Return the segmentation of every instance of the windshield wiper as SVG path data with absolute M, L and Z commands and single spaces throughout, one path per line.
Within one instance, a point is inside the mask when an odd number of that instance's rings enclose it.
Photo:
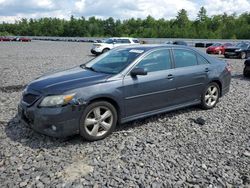
M 82 65 L 81 67 L 95 72 L 100 72 L 96 70 L 92 67 L 87 67 L 86 65 Z

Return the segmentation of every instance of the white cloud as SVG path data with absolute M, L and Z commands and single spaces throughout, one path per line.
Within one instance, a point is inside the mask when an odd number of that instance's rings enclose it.
M 39 1 L 34 1 L 36 2 L 38 6 L 46 8 L 52 8 L 54 5 L 52 1 L 50 0 L 37 0 Z
M 210 15 L 223 14 L 224 12 L 228 14 L 232 14 L 234 13 L 239 14 L 245 12 L 250 11 L 250 1 L 248 0 L 205 0 L 205 6 L 204 6 L 207 10 L 208 15 Z
M 250 0 L 172 0 L 174 1 L 165 0 L 115 0 L 51 0 L 0 0 L 0 21 L 12 22 L 23 17 L 28 18 L 38 18 L 46 16 L 51 17 L 56 17 L 69 19 L 71 15 L 78 17 L 84 16 L 85 17 L 95 16 L 101 18 L 113 17 L 116 19 L 127 19 L 132 17 L 137 18 L 144 18 L 150 15 L 157 19 L 161 18 L 170 19 L 176 17 L 177 13 L 180 9 L 186 9 L 190 19 L 195 19 L 201 6 L 204 6 L 207 10 L 208 15 L 221 14 L 225 12 L 229 14 L 235 13 L 239 14 L 250 10 Z

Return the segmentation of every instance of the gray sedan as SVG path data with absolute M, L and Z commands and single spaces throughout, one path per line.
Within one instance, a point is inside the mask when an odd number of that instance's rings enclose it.
M 21 120 L 37 131 L 44 134 L 57 137 L 64 137 L 76 134 L 80 134 L 86 139 L 92 141 L 102 139 L 110 134 L 118 123 L 125 123 L 136 119 L 143 118 L 156 114 L 178 109 L 189 106 L 200 104 L 203 109 L 210 109 L 216 106 L 219 99 L 229 91 L 231 76 L 231 67 L 225 62 L 207 55 L 195 49 L 183 46 L 159 45 L 141 45 L 139 46 L 129 46 L 116 48 L 94 59 L 87 63 L 71 69 L 44 76 L 37 79 L 32 82 L 25 88 L 19 107 L 19 115 Z

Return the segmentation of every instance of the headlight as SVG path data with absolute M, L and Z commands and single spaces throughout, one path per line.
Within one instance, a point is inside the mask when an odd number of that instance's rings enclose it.
M 60 95 L 48 96 L 43 99 L 39 106 L 42 107 L 50 107 L 64 105 L 68 104 L 73 98 L 74 98 L 75 94 L 70 94 L 66 95 Z
M 234 51 L 238 52 L 243 50 L 242 49 L 237 49 Z

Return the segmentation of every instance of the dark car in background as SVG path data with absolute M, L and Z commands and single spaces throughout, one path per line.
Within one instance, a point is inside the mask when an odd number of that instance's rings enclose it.
M 243 72 L 243 75 L 246 77 L 250 77 L 250 58 L 248 59 L 244 62 L 244 66 L 245 65 Z
M 174 110 L 185 107 L 200 104 L 203 109 L 210 109 L 216 106 L 220 98 L 229 91 L 231 76 L 231 68 L 226 62 L 209 56 L 195 49 L 183 46 L 169 45 L 132 45 L 115 48 L 101 55 L 87 63 L 70 69 L 41 77 L 28 84 L 23 93 L 18 109 L 20 119 L 37 131 L 47 135 L 58 137 L 63 137 L 78 134 L 82 135 L 86 139 L 92 141 L 101 139 L 107 136 L 114 130 L 117 123 L 123 123 L 161 113 Z
M 185 41 L 181 41 L 179 40 L 177 41 L 166 41 L 165 44 L 172 45 L 177 45 L 188 46 L 188 45 Z
M 242 59 L 246 59 L 246 58 L 250 57 L 250 43 L 248 42 L 243 42 L 239 43 L 234 46 L 225 48 L 225 50 L 224 57 L 227 58 L 234 57 Z
M 230 47 L 228 46 L 232 46 L 232 44 L 230 43 L 224 43 L 226 44 L 218 43 L 214 43 L 214 44 L 208 47 L 206 51 L 206 53 L 211 54 L 218 54 L 220 55 L 225 53 L 225 48 Z
M 188 44 L 184 41 L 174 41 L 173 44 L 175 45 L 179 45 L 188 46 Z

